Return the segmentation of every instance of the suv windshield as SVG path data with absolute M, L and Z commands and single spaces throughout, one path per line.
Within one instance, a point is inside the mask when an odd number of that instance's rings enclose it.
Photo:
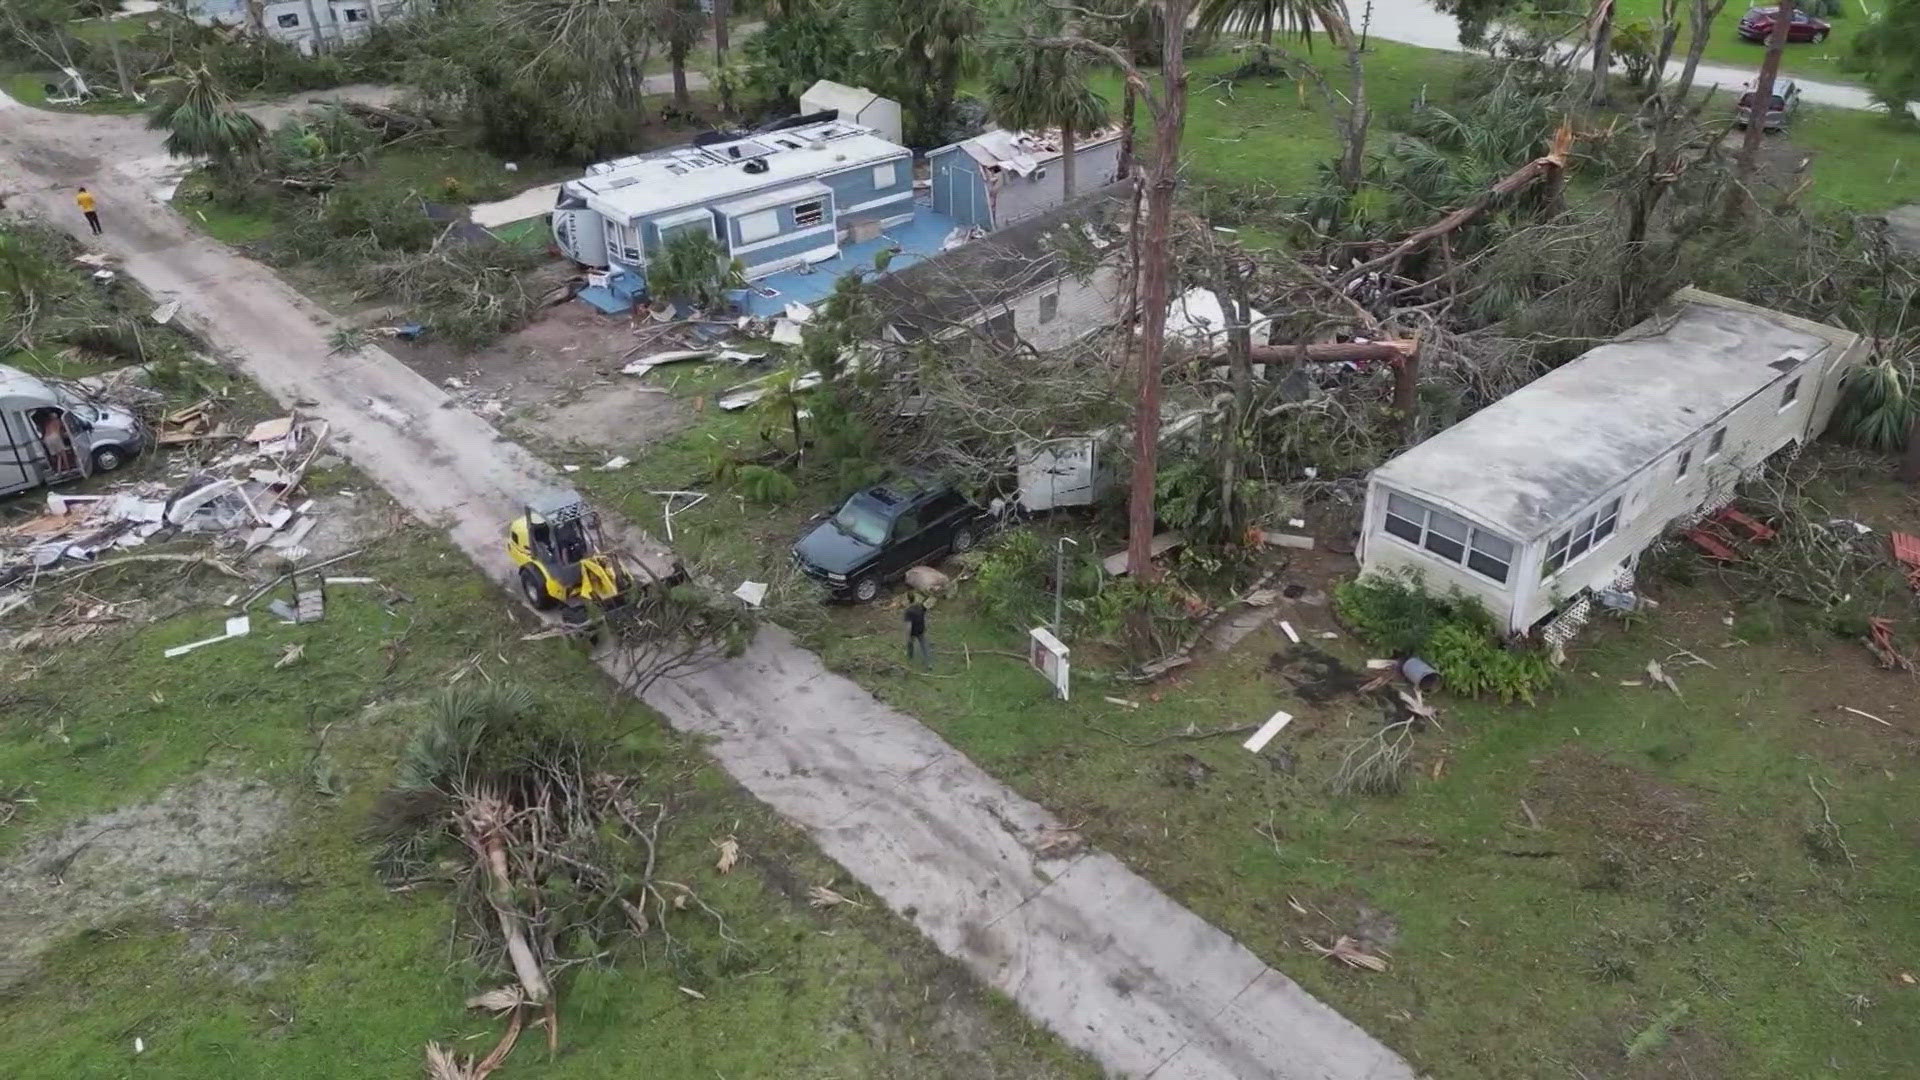
M 871 507 L 862 504 L 856 499 L 849 499 L 833 517 L 832 522 L 843 532 L 869 545 L 878 546 L 885 542 L 888 532 L 888 521 Z

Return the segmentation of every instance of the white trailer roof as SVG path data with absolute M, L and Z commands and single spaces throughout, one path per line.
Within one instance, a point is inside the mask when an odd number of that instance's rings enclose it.
M 1792 371 L 1816 372 L 1829 350 L 1850 348 L 1857 335 L 1688 288 L 1677 294 L 1668 310 L 1559 368 L 1385 463 L 1373 472 L 1374 479 L 1394 489 L 1422 497 L 1525 542 L 1547 533 L 1591 502 L 1706 429 L 1731 409 Z
M 668 211 L 726 201 L 770 187 L 783 186 L 859 167 L 909 157 L 911 152 L 861 126 L 843 121 L 830 121 L 697 148 L 685 147 L 635 160 L 623 160 L 610 169 L 569 182 L 568 188 L 586 197 L 588 206 L 610 219 L 628 221 Z M 766 166 L 762 171 L 747 171 L 748 162 Z

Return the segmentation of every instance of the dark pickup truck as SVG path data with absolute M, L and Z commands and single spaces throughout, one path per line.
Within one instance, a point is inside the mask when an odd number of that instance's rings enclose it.
M 986 514 L 947 482 L 910 474 L 856 491 L 831 512 L 817 516 L 812 527 L 791 548 L 796 565 L 807 575 L 823 583 L 836 598 L 867 602 L 877 597 L 881 588 L 913 567 L 973 547 L 983 530 Z

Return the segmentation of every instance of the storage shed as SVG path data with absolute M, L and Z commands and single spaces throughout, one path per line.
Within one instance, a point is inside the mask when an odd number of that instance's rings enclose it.
M 1593 590 L 1628 581 L 1641 553 L 1671 527 L 1726 503 L 1737 480 L 1783 449 L 1816 437 L 1829 422 L 1843 374 L 1863 359 L 1868 345 L 1859 335 L 1688 288 L 1676 294 L 1659 314 L 1383 464 L 1370 475 L 1358 553 L 1364 573 L 1415 571 L 1434 592 L 1456 588 L 1479 599 L 1513 633 L 1525 633 Z
M 854 87 L 823 79 L 812 85 L 799 99 L 800 114 L 809 114 L 831 110 L 836 112 L 840 120 L 856 123 L 871 129 L 888 141 L 898 143 L 902 141 L 902 115 L 899 103 L 861 87 Z
M 1057 132 L 1019 132 L 996 129 L 929 152 L 926 157 L 933 209 L 965 225 L 996 230 L 1059 207 L 1070 198 L 1064 186 L 1062 142 Z M 1111 184 L 1117 178 L 1122 139 L 1118 127 L 1080 136 L 1075 143 L 1076 196 Z

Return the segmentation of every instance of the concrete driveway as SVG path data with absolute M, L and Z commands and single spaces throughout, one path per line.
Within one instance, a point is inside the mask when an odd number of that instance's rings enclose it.
M 860 884 L 1036 1020 L 1119 1076 L 1190 1080 L 1412 1080 L 1413 1070 L 1399 1057 L 1110 856 L 1089 849 L 1053 858 L 1036 850 L 1062 824 L 976 767 L 923 725 L 831 672 L 778 628 L 767 628 L 744 656 L 696 675 L 658 683 L 644 698 L 680 730 L 708 737 L 710 753 L 738 782 L 808 832 Z M 264 267 L 192 232 L 170 208 L 152 198 L 159 141 L 137 118 L 72 115 L 15 107 L 0 95 L 0 185 L 12 204 L 80 232 L 70 189 L 82 182 L 97 192 L 106 235 L 87 242 L 114 255 L 159 300 L 179 300 L 183 317 L 276 398 L 331 421 L 339 450 L 422 520 L 438 524 L 493 580 L 508 583 L 499 529 L 530 492 L 566 485 L 562 476 L 382 350 L 330 357 L 327 342 L 335 322 Z

